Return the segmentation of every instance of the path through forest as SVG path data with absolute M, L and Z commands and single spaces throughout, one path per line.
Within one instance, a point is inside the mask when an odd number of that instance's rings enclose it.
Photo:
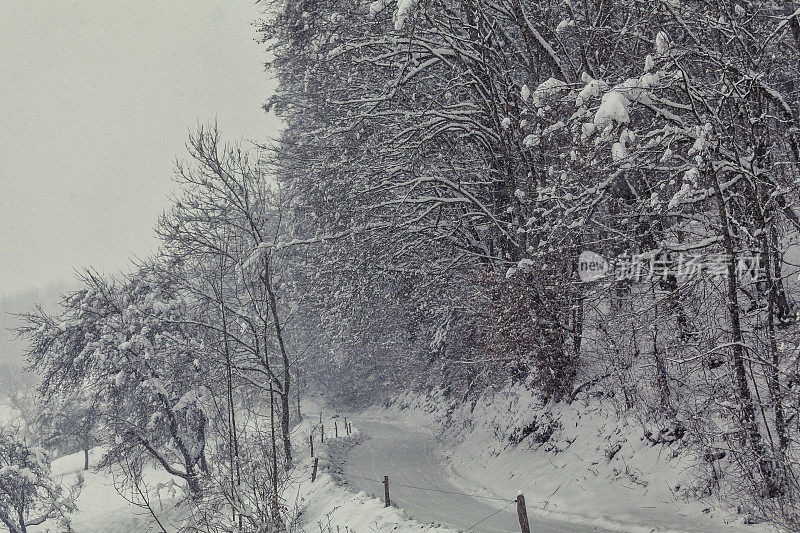
M 510 486 L 506 500 L 498 499 L 478 489 L 471 491 L 458 484 L 441 456 L 438 443 L 432 432 L 424 428 L 412 427 L 396 420 L 382 420 L 366 418 L 357 418 L 352 421 L 362 434 L 368 435 L 369 439 L 348 452 L 343 468 L 344 477 L 352 488 L 383 498 L 383 485 L 377 481 L 388 475 L 392 502 L 419 521 L 426 523 L 437 523 L 462 530 L 486 533 L 516 533 L 520 531 L 514 500 L 517 490 Z M 532 529 L 538 533 L 581 533 L 601 530 L 597 528 L 563 523 L 531 516 Z M 481 521 L 504 507 L 503 511 Z M 474 493 L 474 496 L 453 493 Z M 421 488 L 411 488 L 402 485 L 408 485 Z

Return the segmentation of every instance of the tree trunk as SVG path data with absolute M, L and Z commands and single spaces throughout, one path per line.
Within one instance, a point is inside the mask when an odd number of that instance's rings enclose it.
M 657 318 L 659 310 L 655 283 L 652 288 L 654 305 L 653 309 L 654 321 L 652 327 L 652 347 L 656 373 L 656 382 L 659 393 L 659 406 L 664 414 L 671 418 L 675 414 L 671 406 L 669 383 L 669 378 L 663 353 L 659 346 L 659 341 L 658 337 L 659 331 Z
M 744 357 L 744 348 L 745 342 L 741 324 L 740 307 L 738 299 L 737 258 L 732 235 L 730 229 L 726 204 L 722 196 L 721 187 L 716 179 L 714 190 L 717 200 L 723 244 L 727 258 L 727 290 L 726 294 L 727 306 L 731 323 L 732 353 L 736 387 L 737 392 L 742 409 L 742 424 L 758 462 L 760 472 L 764 480 L 767 494 L 771 496 L 775 495 L 776 489 L 773 470 L 765 450 L 755 413 L 755 409 L 747 378 Z
M 264 283 L 269 299 L 269 305 L 273 320 L 275 332 L 279 347 L 284 369 L 282 388 L 280 392 L 281 399 L 282 417 L 281 425 L 282 429 L 282 437 L 285 456 L 285 467 L 288 471 L 292 464 L 292 455 L 290 435 L 290 414 L 289 410 L 290 402 L 290 387 L 291 383 L 290 368 L 290 362 L 283 336 L 283 330 L 280 323 L 277 305 L 277 299 L 271 283 L 270 263 L 268 262 L 265 268 Z
M 288 391 L 281 396 L 281 407 L 282 411 L 281 415 L 281 426 L 283 443 L 287 470 L 290 468 L 292 459 L 290 420 L 290 399 Z
M 270 380 L 270 419 L 272 452 L 271 456 L 272 462 L 272 499 L 271 503 L 272 507 L 273 522 L 278 531 L 284 531 L 285 527 L 281 518 L 278 494 L 278 472 L 277 449 L 277 443 L 275 429 L 275 415 L 274 386 Z
M 241 484 L 241 478 L 239 457 L 237 425 L 233 389 L 232 364 L 227 323 L 227 316 L 223 294 L 223 273 L 220 269 L 220 286 L 219 301 L 223 334 L 223 349 L 225 357 L 226 375 L 227 408 L 228 412 L 228 426 L 230 473 L 231 490 L 238 498 L 239 492 L 238 488 Z M 233 521 L 236 522 L 236 511 L 234 507 L 232 510 Z M 239 522 L 241 527 L 242 517 L 239 515 Z
M 765 266 L 765 274 L 768 287 L 768 304 L 767 313 L 769 344 L 771 359 L 768 368 L 768 386 L 773 407 L 775 422 L 775 428 L 778 436 L 780 452 L 785 452 L 789 443 L 783 406 L 783 397 L 780 380 L 779 367 L 781 362 L 777 342 L 775 326 L 775 308 L 778 301 L 778 279 L 774 279 L 772 273 L 774 265 L 770 264 L 774 257 L 769 249 L 769 240 L 764 232 L 762 239 L 764 246 L 764 253 L 766 257 Z M 776 250 L 778 243 L 774 243 Z
M 190 498 L 195 501 L 200 500 L 203 494 L 202 486 L 200 481 L 200 477 L 193 472 L 187 474 L 186 479 L 189 491 Z

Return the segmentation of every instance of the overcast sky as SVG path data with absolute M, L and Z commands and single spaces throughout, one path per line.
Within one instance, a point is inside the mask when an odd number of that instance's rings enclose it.
M 15 2 L 0 0 L 0 296 L 71 279 L 74 269 L 91 265 L 106 273 L 124 269 L 131 257 L 145 257 L 155 246 L 152 229 L 172 186 L 170 179 L 175 156 L 182 156 L 187 132 L 199 123 L 218 122 L 225 138 L 263 140 L 276 135 L 277 121 L 260 110 L 271 87 L 263 68 L 264 52 L 250 23 L 258 17 L 259 8 L 248 0 Z

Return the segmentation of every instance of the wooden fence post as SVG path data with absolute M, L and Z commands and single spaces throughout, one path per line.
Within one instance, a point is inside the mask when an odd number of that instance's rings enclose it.
M 321 425 L 321 442 L 324 442 L 324 425 L 325 424 Z
M 335 423 L 335 438 L 338 438 L 338 424 L 335 420 L 334 425 Z
M 309 436 L 310 447 L 311 455 L 312 459 L 314 456 L 314 452 L 313 435 L 313 431 L 312 431 Z
M 388 476 L 384 476 L 385 499 L 385 507 L 389 507 L 390 505 L 389 484 L 389 480 Z
M 526 507 L 524 495 L 520 492 L 518 495 L 516 500 L 517 504 L 517 511 L 520 525 L 522 533 L 531 533 Z
M 316 478 L 317 473 L 318 463 L 319 458 L 315 458 L 314 461 L 312 473 L 312 477 L 311 481 L 314 482 Z
M 322 424 L 322 411 L 320 411 L 320 415 L 319 420 L 320 418 L 320 424 Z
M 345 415 L 344 420 L 344 427 L 346 435 L 349 435 L 348 425 L 347 418 Z

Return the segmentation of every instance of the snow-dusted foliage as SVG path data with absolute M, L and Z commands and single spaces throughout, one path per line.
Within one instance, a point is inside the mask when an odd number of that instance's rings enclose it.
M 119 280 L 88 272 L 81 278 L 83 288 L 65 295 L 60 313 L 52 316 L 42 312 L 24 316 L 20 332 L 30 340 L 29 359 L 42 376 L 41 392 L 47 402 L 39 419 L 50 446 L 75 445 L 71 437 L 77 437 L 88 461 L 88 446 L 99 443 L 105 451 L 100 465 L 113 475 L 117 485 L 158 522 L 157 506 L 151 501 L 165 486 L 149 487 L 143 472 L 155 468 L 171 476 L 172 489 L 181 484 L 190 516 L 186 525 L 229 531 L 278 531 L 291 518 L 280 497 L 292 469 L 291 413 L 293 369 L 287 338 L 293 328 L 285 321 L 284 288 L 279 286 L 280 262 L 281 200 L 242 150 L 220 144 L 218 131 L 201 129 L 190 141 L 190 161 L 176 169 L 181 196 L 157 226 L 163 250 Z
M 80 477 L 72 487 L 64 487 L 51 475 L 49 457 L 44 449 L 28 445 L 23 435 L 12 426 L 0 427 L 0 522 L 12 533 L 26 533 L 30 527 L 42 524 L 55 525 L 62 529 L 69 530 L 69 515 L 76 511 L 75 499 L 80 495 L 81 483 Z
M 187 482 L 192 491 L 201 492 L 199 476 L 206 468 L 204 451 L 208 421 L 207 409 L 209 400 L 204 393 L 198 356 L 203 353 L 203 345 L 197 327 L 187 324 L 187 304 L 168 277 L 154 265 L 145 265 L 130 279 L 118 284 L 91 273 L 84 275 L 84 288 L 67 295 L 64 301 L 64 313 L 56 319 L 43 314 L 29 316 L 26 331 L 32 342 L 31 357 L 43 373 L 42 390 L 47 397 L 72 393 L 75 388 L 83 388 L 96 397 L 106 421 L 107 463 L 128 468 L 134 457 L 144 457 Z
M 797 529 L 800 482 L 800 367 L 797 272 L 799 127 L 796 67 L 800 56 L 800 23 L 790 2 L 461 0 L 271 0 L 259 25 L 278 87 L 265 106 L 286 122 L 281 138 L 252 150 L 224 143 L 215 128 L 202 128 L 188 140 L 189 162 L 177 165 L 175 201 L 157 223 L 160 251 L 117 281 L 89 272 L 80 290 L 66 295 L 61 313 L 25 316 L 22 331 L 31 340 L 30 363 L 42 374 L 44 399 L 90 398 L 102 415 L 97 429 L 107 450 L 106 466 L 121 469 L 134 489 L 147 463 L 185 481 L 192 508 L 209 529 L 260 531 L 283 527 L 288 513 L 281 495 L 292 469 L 291 416 L 301 383 L 356 405 L 380 401 L 395 392 L 434 385 L 447 397 L 466 402 L 496 388 L 515 386 L 542 405 L 557 406 L 588 397 L 644 426 L 640 442 L 675 445 L 695 461 L 705 496 L 721 497 L 749 516 Z M 581 276 L 579 257 L 592 257 L 592 277 Z M 533 428 L 512 430 L 518 444 Z
M 725 454 L 726 462 L 713 465 L 709 488 L 763 516 L 798 525 L 788 509 L 798 500 L 797 326 L 791 252 L 800 224 L 796 210 L 798 161 L 796 75 L 790 66 L 800 54 L 800 27 L 789 4 L 774 2 L 527 2 L 504 0 L 487 4 L 436 0 L 425 2 L 374 2 L 368 10 L 348 2 L 287 2 L 262 25 L 280 88 L 269 104 L 288 124 L 273 164 L 278 181 L 295 197 L 298 233 L 314 245 L 305 279 L 313 297 L 300 303 L 299 312 L 320 325 L 310 336 L 341 385 L 350 375 L 385 388 L 428 380 L 471 391 L 511 375 L 551 399 L 569 400 L 586 387 L 605 390 L 620 407 L 683 423 L 700 456 Z M 682 278 L 674 271 L 580 283 L 576 259 L 585 249 L 610 259 L 635 257 L 649 265 L 697 255 L 713 267 Z M 739 268 L 754 255 L 764 278 L 740 277 Z

